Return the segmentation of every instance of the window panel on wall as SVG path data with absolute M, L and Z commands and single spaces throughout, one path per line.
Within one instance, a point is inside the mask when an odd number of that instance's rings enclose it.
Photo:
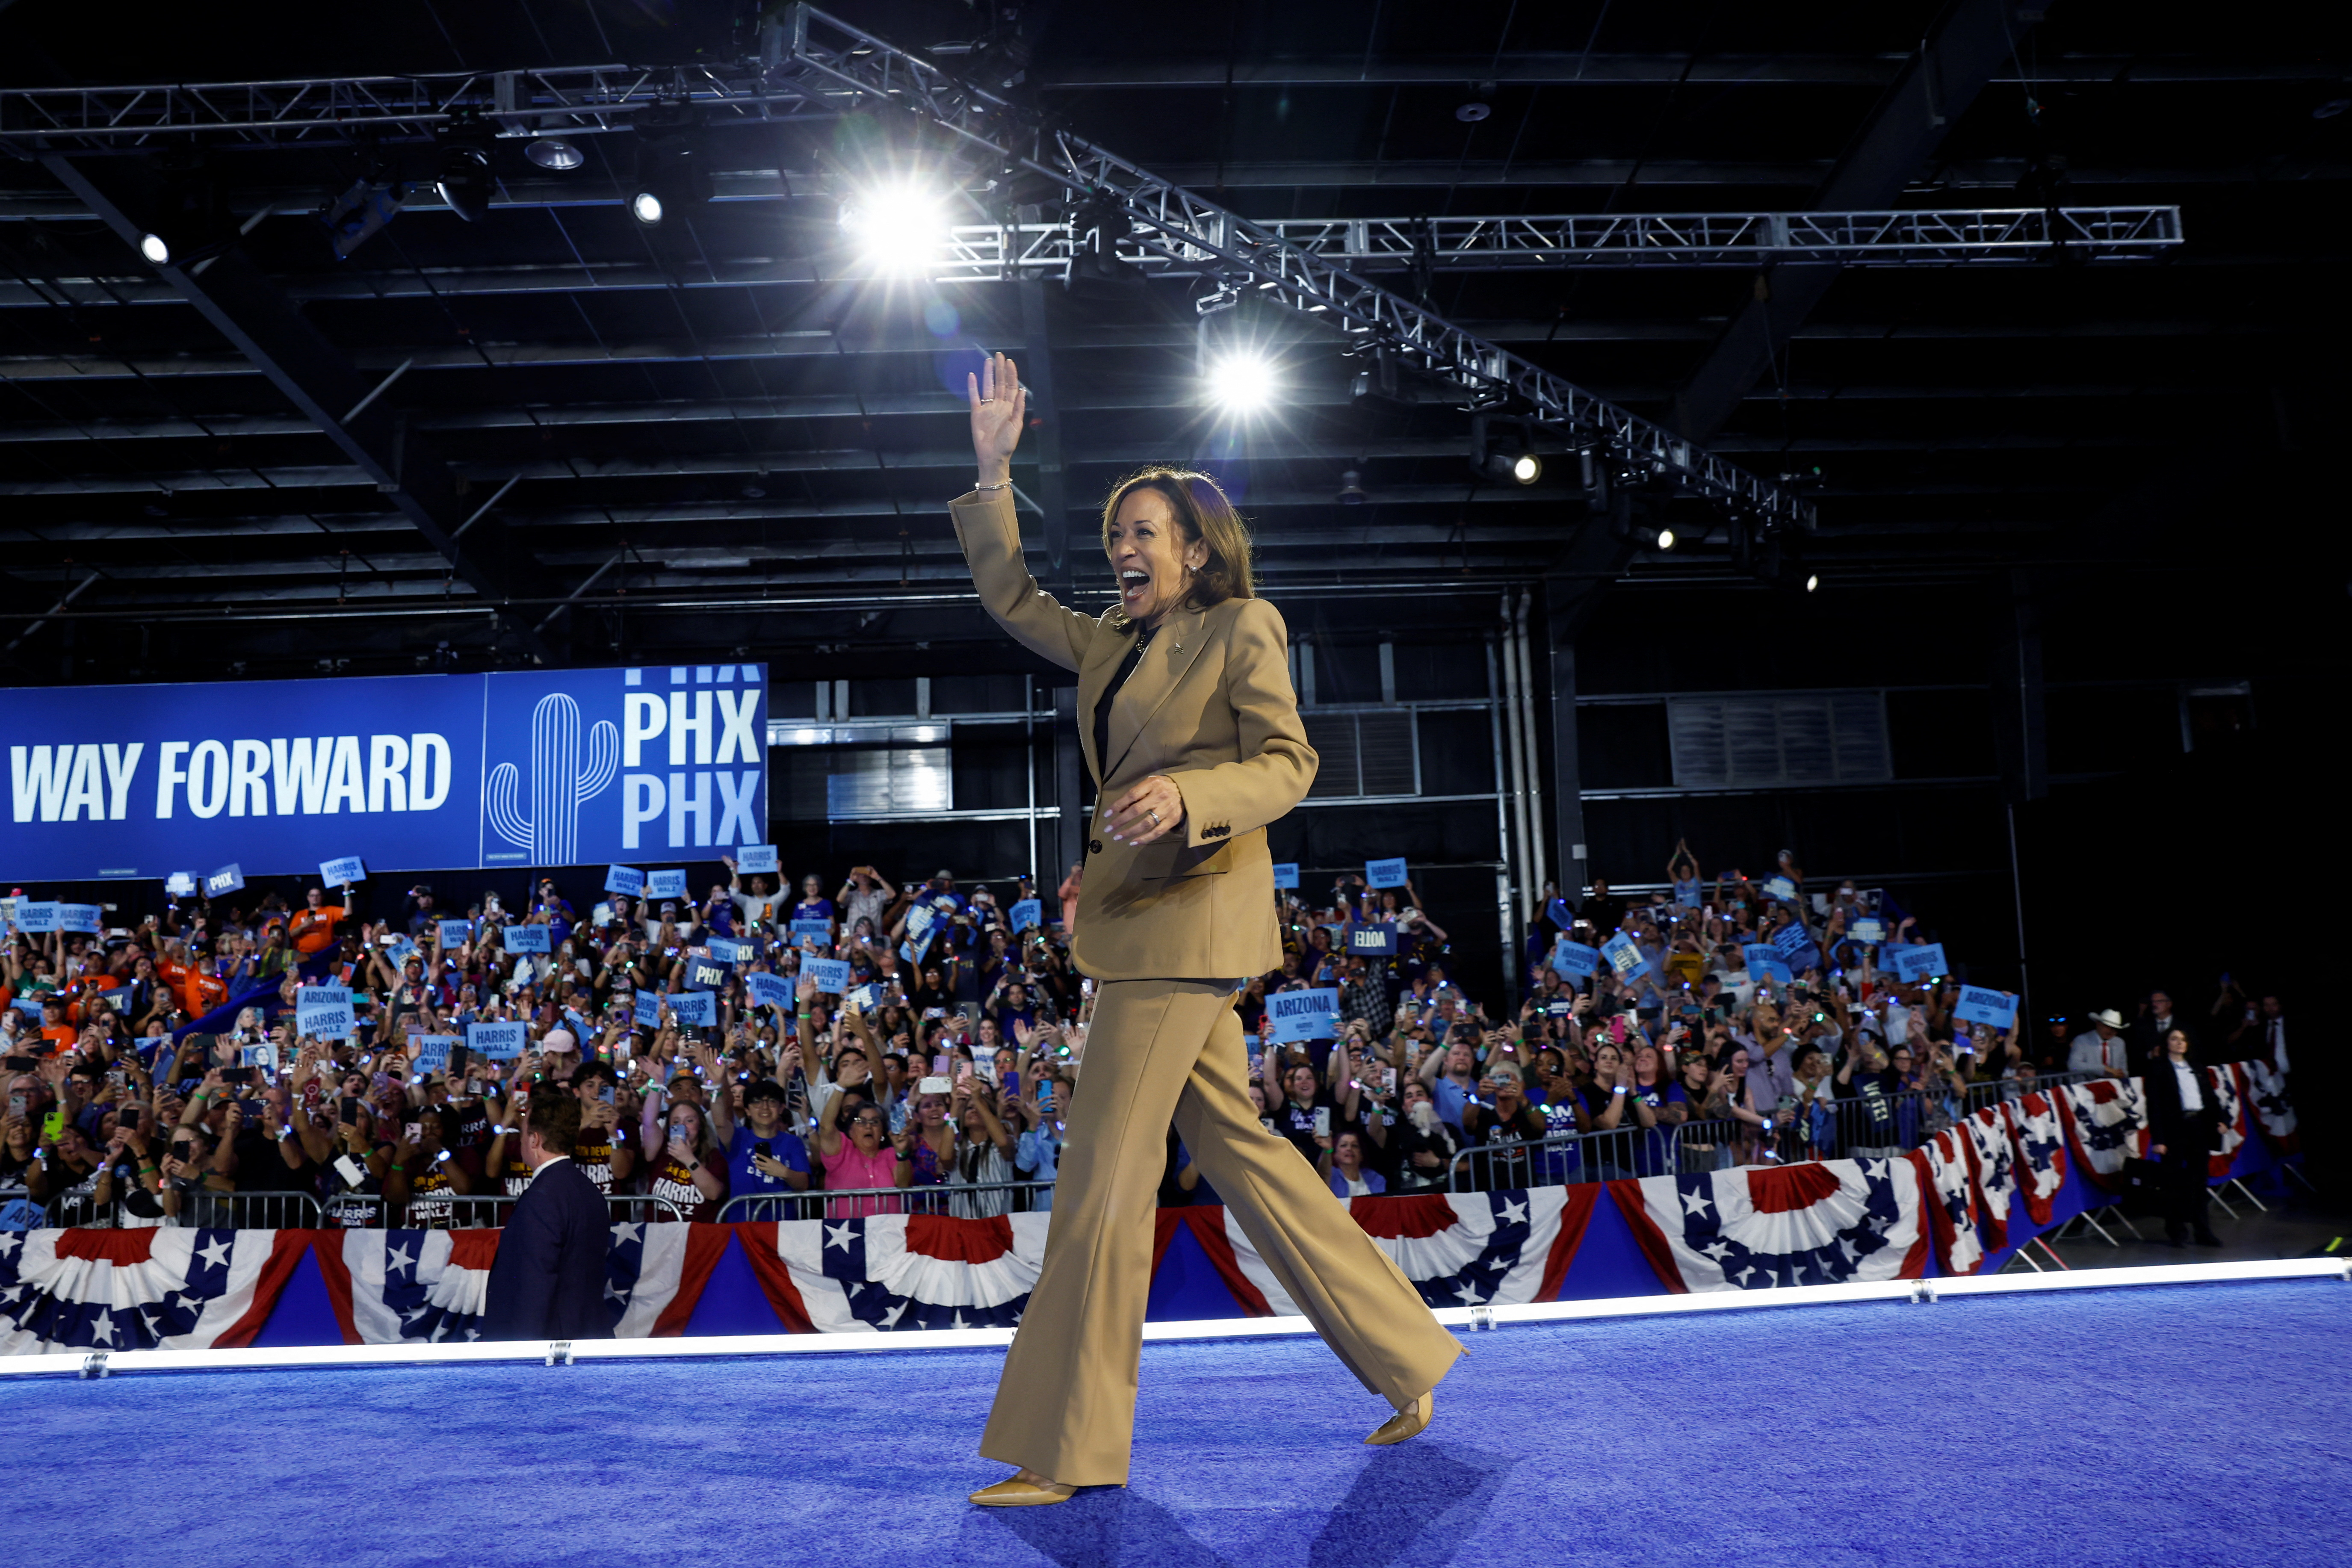
M 1776 697 L 1669 699 L 1668 726 L 1675 784 L 1685 788 L 1747 788 L 1782 785 L 1885 782 L 1890 777 L 1883 699 L 1876 691 Z
M 826 784 L 828 817 L 838 820 L 909 813 L 942 812 L 953 809 L 952 769 L 949 747 L 938 746 L 839 751 L 831 754 Z

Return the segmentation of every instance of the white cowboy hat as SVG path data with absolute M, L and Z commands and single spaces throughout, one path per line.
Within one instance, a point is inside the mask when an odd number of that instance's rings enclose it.
M 2090 1014 L 2090 1020 L 2095 1025 L 2103 1025 L 2112 1029 L 2120 1031 L 2126 1027 L 2124 1019 L 2116 1010 L 2111 1008 Z

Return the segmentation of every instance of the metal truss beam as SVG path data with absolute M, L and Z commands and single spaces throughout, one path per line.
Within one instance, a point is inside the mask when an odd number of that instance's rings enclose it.
M 1604 445 L 1657 480 L 1776 521 L 1810 522 L 1808 502 L 1395 294 L 1267 226 L 1238 216 L 952 76 L 934 63 L 797 1 L 762 32 L 760 66 L 651 69 L 607 66 L 430 77 L 116 89 L 29 89 L 0 95 L 0 144 L 40 154 L 55 167 L 68 152 L 135 151 L 169 141 L 243 146 L 341 144 L 363 134 L 378 141 L 416 140 L 462 116 L 480 115 L 506 136 L 594 134 L 630 127 L 638 113 L 690 106 L 706 124 L 824 118 L 883 106 L 907 111 L 961 139 L 965 153 L 1049 179 L 1122 213 L 1131 231 L 1121 252 L 1215 279 L 1223 293 L 1322 319 L 1359 353 L 1382 352 L 1452 387 L 1469 406 L 1512 405 L 1575 442 Z
M 1575 440 L 1602 444 L 1661 481 L 1774 520 L 1809 524 L 1812 510 L 1804 500 L 1483 339 L 1243 217 L 1060 129 L 1037 124 L 1005 100 L 961 81 L 926 60 L 796 0 L 762 36 L 774 80 L 796 81 L 819 102 L 892 105 L 961 136 L 971 147 L 1115 205 L 1131 227 L 1130 246 L 1213 276 L 1231 292 L 1326 321 L 1362 353 L 1384 352 L 1456 388 L 1468 405 L 1517 405 Z
M 1935 20 L 1913 58 L 1876 104 L 1816 195 L 1823 209 L 1875 205 L 1894 200 L 1927 162 L 1993 75 L 2015 58 L 2022 37 L 2040 18 L 2042 0 L 1953 0 Z M 1781 363 L 1791 336 L 1834 281 L 1839 268 L 1832 262 L 1793 258 L 1772 265 L 1760 278 L 1754 296 L 1727 325 L 1715 348 L 1675 395 L 1673 422 L 1679 434 L 1696 442 L 1710 439 L 1722 428 L 1752 386 Z
M 1437 271 L 1559 270 L 1575 268 L 1757 267 L 1784 260 L 1864 266 L 2046 262 L 2062 254 L 2095 261 L 2146 260 L 2184 242 L 2178 206 L 2131 206 L 1896 212 L 1537 216 L 1266 220 L 1259 226 L 1277 238 L 1335 266 L 1362 272 L 1407 270 L 1422 265 Z M 1063 278 L 1082 247 L 1075 223 L 1057 225 L 955 226 L 931 274 L 937 282 L 1047 273 Z M 1120 258 L 1155 276 L 1215 276 L 1223 269 L 1215 260 L 1176 254 L 1145 236 L 1126 241 Z
M 532 580 L 535 564 L 494 518 L 487 518 L 458 490 L 456 474 L 429 435 L 410 429 L 380 395 L 394 377 L 364 376 L 308 321 L 246 256 L 233 247 L 199 262 L 164 265 L 157 270 L 186 300 L 365 474 L 445 559 L 449 571 L 492 601 L 505 601 Z M 96 174 L 70 156 L 49 153 L 43 163 L 129 245 L 137 247 L 157 206 L 151 172 L 138 163 L 102 160 Z M 528 652 L 547 659 L 552 654 L 525 616 L 506 609 L 501 613 Z

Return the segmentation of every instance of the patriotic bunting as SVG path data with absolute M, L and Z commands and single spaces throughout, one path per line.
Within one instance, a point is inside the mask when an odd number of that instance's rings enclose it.
M 2244 1089 L 2235 1063 L 2204 1068 L 2208 1093 L 2212 1095 L 2222 1117 L 2217 1148 L 2209 1153 L 2209 1178 L 2217 1181 L 2226 1179 L 2247 1136 Z
M 2017 1163 L 2010 1121 L 2011 1108 L 2006 1104 L 1987 1107 L 1965 1118 L 1959 1125 L 1971 1142 L 1975 1195 L 1986 1247 L 1996 1250 L 2007 1246 L 2007 1219 L 2018 1185 Z
M 1979 1228 L 1980 1220 L 1973 1140 L 1956 1127 L 1938 1133 L 1925 1147 L 1909 1154 L 1925 1195 L 1939 1272 L 1954 1275 L 1974 1274 L 1984 1261 L 1985 1252 Z
M 2269 1061 L 2254 1060 L 2243 1064 L 2247 1080 L 2247 1099 L 2253 1108 L 2253 1113 L 2267 1142 L 2281 1154 L 2298 1152 L 2300 1145 L 2295 1113 L 2287 1097 L 2287 1075 L 2275 1069 Z
M 1831 1162 L 1611 1181 L 1607 1184 L 1664 1286 L 1675 1292 L 1920 1278 L 1929 1246 L 1923 1223 L 1919 1168 L 1908 1159 Z
M 309 1233 L 205 1229 L 142 1228 L 0 1231 L 0 1353 L 236 1347 L 250 1343 L 267 1320 L 307 1242 Z
M 2054 1095 L 2033 1092 L 2004 1105 L 2016 1153 L 2018 1179 L 2031 1223 L 2037 1228 L 2050 1225 L 2053 1201 L 2066 1173 L 2065 1134 Z
M 2070 1149 L 2084 1179 L 2106 1193 L 2120 1193 L 2125 1186 L 2124 1162 L 2140 1153 L 2146 1127 L 2144 1098 L 2139 1084 L 2103 1079 L 2060 1088 L 2056 1100 Z

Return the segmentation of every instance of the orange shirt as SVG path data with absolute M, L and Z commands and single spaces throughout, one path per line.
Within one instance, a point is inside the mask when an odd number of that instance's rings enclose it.
M 184 1007 L 191 1017 L 199 1017 L 226 1002 L 228 996 L 228 987 L 217 977 L 191 971 L 181 984 L 179 989 Z
M 59 1025 L 51 1026 L 45 1026 L 40 1032 L 42 1037 L 50 1041 L 59 1049 L 68 1048 L 74 1046 L 79 1038 L 79 1031 L 70 1026 Z
M 322 906 L 315 910 L 306 908 L 295 912 L 289 931 L 297 951 L 306 955 L 315 954 L 334 942 L 334 923 L 347 916 L 347 910 L 341 906 Z

